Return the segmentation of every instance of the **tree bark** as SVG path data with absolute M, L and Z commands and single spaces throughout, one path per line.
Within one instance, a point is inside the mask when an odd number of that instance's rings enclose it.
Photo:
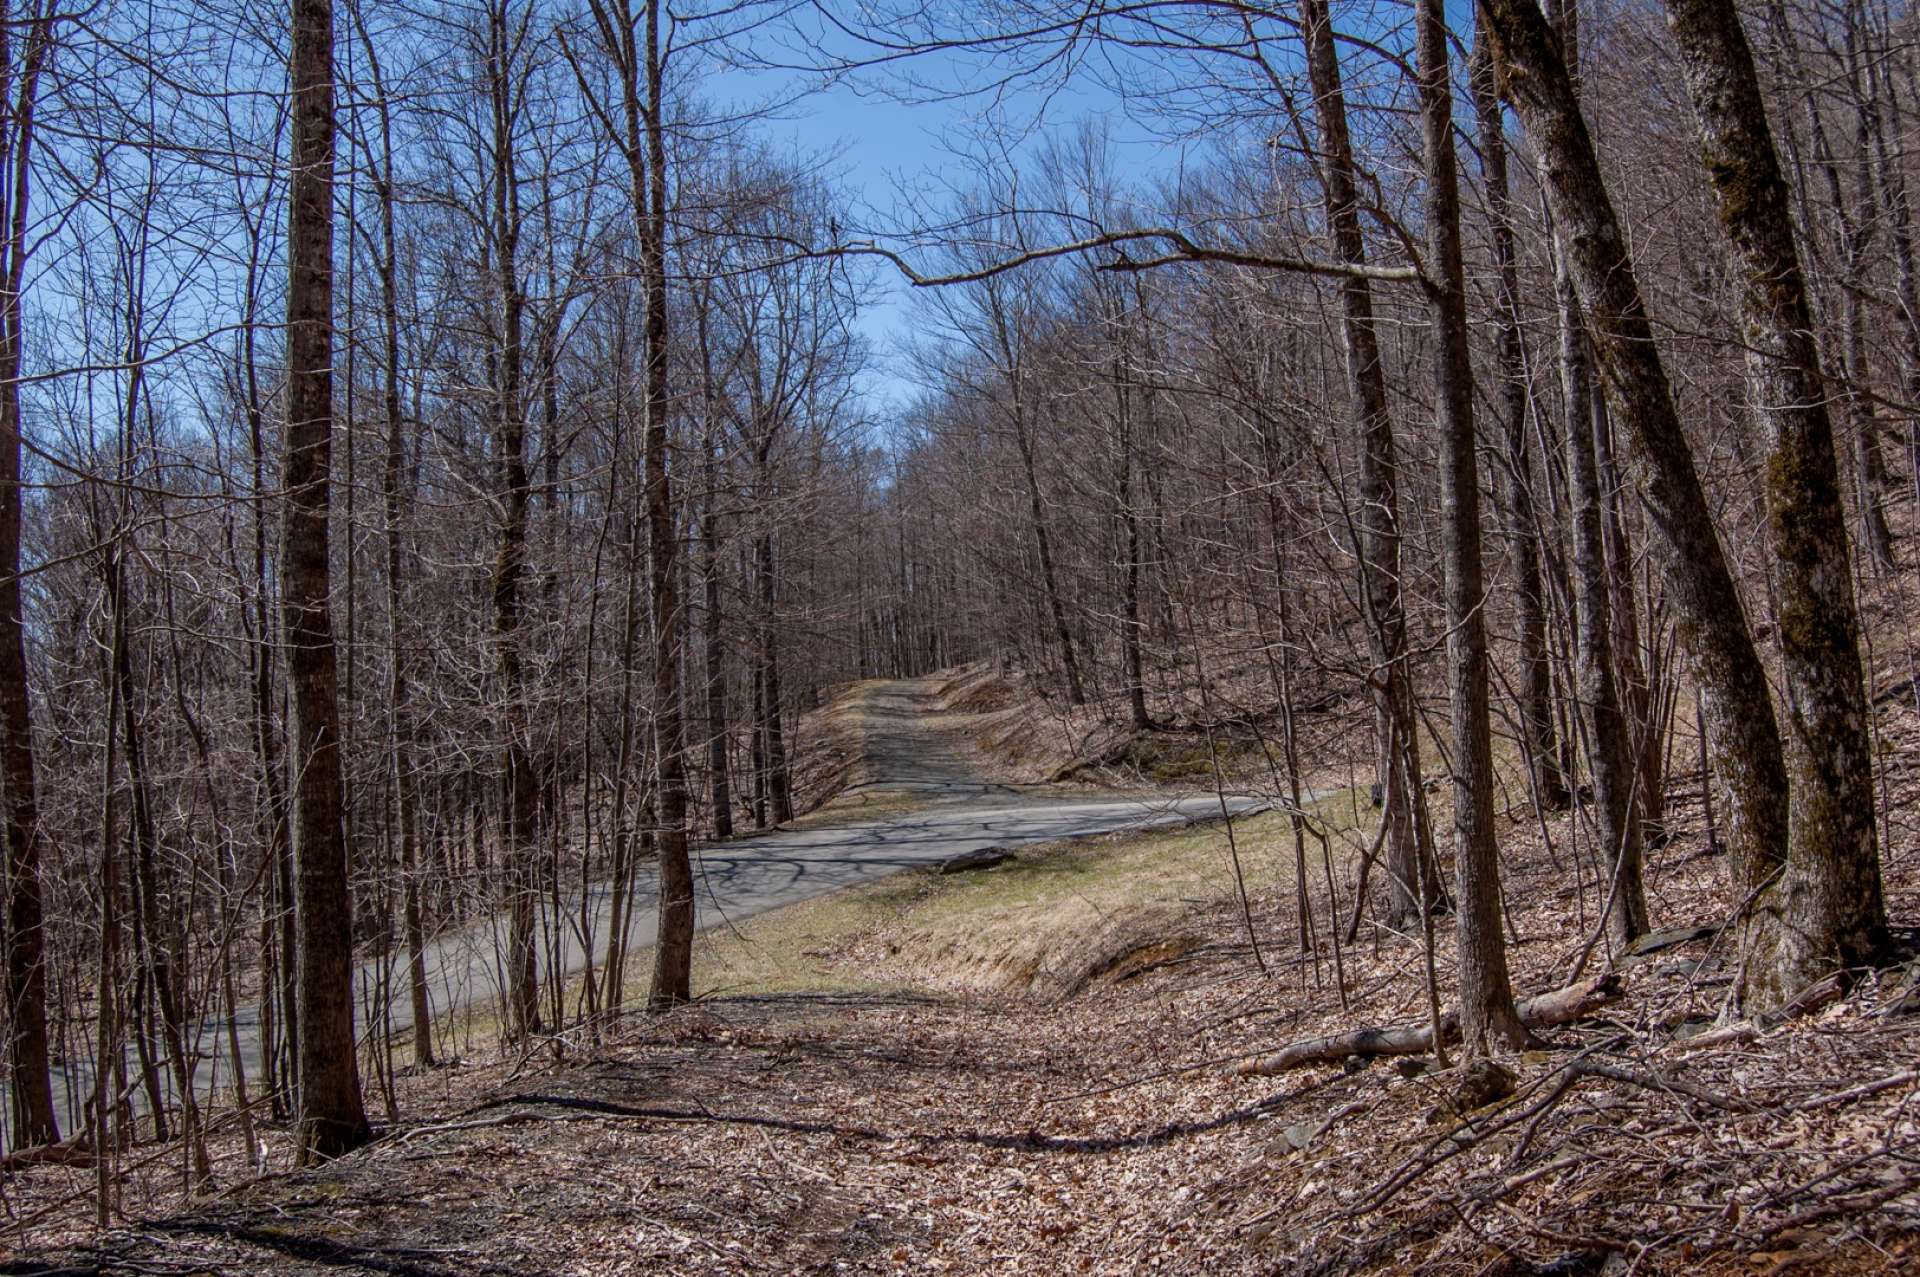
M 424 912 L 421 904 L 417 799 L 413 759 L 412 683 L 404 631 L 403 589 L 406 566 L 404 543 L 409 504 L 405 485 L 405 427 L 400 378 L 401 348 L 398 285 L 399 263 L 394 214 L 396 199 L 390 107 L 374 41 L 369 38 L 357 10 L 354 14 L 375 92 L 382 151 L 375 189 L 379 209 L 380 251 L 377 266 L 381 290 L 383 347 L 382 406 L 386 427 L 386 446 L 381 478 L 386 560 L 386 595 L 389 635 L 389 777 L 399 834 L 402 881 L 402 923 L 407 951 L 413 1062 L 423 1068 L 434 1066 L 431 1002 L 427 985 Z
M 1788 202 L 1747 37 L 1730 0 L 1667 0 L 1667 12 L 1696 116 L 1705 164 L 1741 280 L 1740 300 L 1754 408 L 1769 432 L 1766 482 L 1770 543 L 1778 565 L 1787 770 L 1791 797 L 1790 841 L 1783 873 L 1745 880 L 1747 891 L 1765 888 L 1743 927 L 1742 1001 L 1756 1010 L 1770 1010 L 1831 971 L 1877 962 L 1889 942 L 1877 851 L 1871 733 L 1861 664 L 1848 543 L 1832 429 Z
M 1435 416 L 1442 447 L 1441 495 L 1446 514 L 1443 534 L 1450 703 L 1453 731 L 1454 811 L 1461 1030 L 1466 1053 L 1477 1056 L 1524 1046 L 1528 1038 L 1515 1009 L 1501 924 L 1499 868 L 1494 828 L 1488 658 L 1484 618 L 1484 583 L 1473 397 L 1447 29 L 1441 0 L 1419 0 L 1416 9 L 1417 66 L 1425 159 L 1427 243 L 1427 302 L 1433 328 Z
M 1574 623 L 1574 680 L 1578 712 L 1583 712 L 1602 866 L 1601 899 L 1607 902 L 1607 930 L 1617 948 L 1647 928 L 1641 869 L 1643 841 L 1634 815 L 1635 766 L 1628 720 L 1622 705 L 1614 612 L 1614 581 L 1606 538 L 1608 506 L 1600 455 L 1602 431 L 1607 428 L 1603 400 L 1594 394 L 1591 344 L 1582 312 L 1568 243 L 1556 233 L 1550 246 L 1553 259 L 1565 433 Z M 1578 10 L 1570 1 L 1554 6 L 1555 25 L 1578 91 Z
M 1767 683 L 1681 424 L 1623 236 L 1557 40 L 1534 0 L 1478 0 L 1505 79 L 1505 89 L 1541 157 L 1544 182 L 1615 414 L 1637 453 L 1646 507 L 1656 532 L 1655 549 L 1678 613 L 1677 627 L 1694 679 L 1706 691 L 1706 724 L 1715 770 L 1725 789 L 1720 805 L 1737 880 L 1750 883 L 1764 880 L 1784 859 L 1787 831 L 1786 773 Z
M 1085 701 L 1084 686 L 1056 572 L 1049 529 L 1039 486 L 1028 406 L 1025 398 L 1022 373 L 1009 361 L 1010 399 L 1017 446 L 1021 458 L 1029 507 L 1029 512 L 1050 618 L 1066 681 L 1069 703 L 1080 706 Z
M 1896 307 L 1899 319 L 1902 389 L 1908 404 L 1920 404 L 1920 270 L 1916 270 L 1910 198 L 1902 169 L 1890 152 L 1882 112 L 1883 70 L 1877 59 L 1866 59 L 1867 65 L 1857 73 L 1862 79 L 1859 108 L 1871 146 L 1870 167 L 1872 180 L 1887 214 L 1887 232 L 1893 256 Z M 1910 476 L 1916 497 L 1920 501 L 1920 412 L 1910 408 L 1907 427 Z
M 1345 352 L 1353 415 L 1362 435 L 1359 555 L 1361 562 L 1362 593 L 1374 669 L 1373 679 L 1386 816 L 1393 823 L 1388 836 L 1386 865 L 1390 882 L 1389 925 L 1403 927 L 1418 916 L 1423 902 L 1441 900 L 1437 870 L 1419 832 L 1426 799 L 1420 778 L 1418 739 L 1406 661 L 1394 429 L 1389 411 L 1369 280 L 1355 273 L 1340 281 Z M 1326 0 L 1301 0 L 1300 9 L 1319 132 L 1328 227 L 1337 260 L 1348 266 L 1364 266 L 1366 258 L 1356 174 L 1331 20 Z
M 291 811 L 286 791 L 279 735 L 274 722 L 274 646 L 269 603 L 266 407 L 260 381 L 255 338 L 258 317 L 255 310 L 258 256 L 249 263 L 248 314 L 241 335 L 238 372 L 244 384 L 244 414 L 247 423 L 252 500 L 251 538 L 252 598 L 241 623 L 247 628 L 253 742 L 261 798 L 255 820 L 270 863 L 261 908 L 260 946 L 264 956 L 261 998 L 262 1049 L 273 1117 L 285 1119 L 296 1090 L 299 1032 Z M 283 1037 L 287 1068 L 277 1067 Z M 261 236 L 255 238 L 254 253 L 259 255 Z M 280 1033 L 275 1031 L 277 1005 Z
M 777 587 L 772 530 L 765 530 L 756 539 L 755 568 L 760 609 L 758 652 L 765 744 L 766 790 L 771 809 L 771 821 L 777 826 L 793 820 L 790 771 L 783 722 L 778 633 L 774 620 Z
M 705 614 L 703 651 L 707 735 L 707 769 L 715 837 L 725 839 L 733 836 L 733 799 L 728 763 L 729 727 L 727 709 L 723 600 L 720 573 L 719 446 L 715 426 L 718 392 L 713 373 L 707 299 L 702 297 L 694 312 L 699 327 L 698 340 L 702 369 L 704 438 L 703 443 L 703 492 L 700 526 Z
M 1116 444 L 1118 470 L 1116 499 L 1122 515 L 1125 550 L 1122 625 L 1123 659 L 1131 725 L 1135 731 L 1147 731 L 1152 725 L 1145 698 L 1140 615 L 1141 541 L 1139 523 L 1133 499 L 1131 400 L 1128 388 L 1122 378 L 1122 359 L 1116 355 L 1114 369 Z
M 659 814 L 659 926 L 648 1006 L 656 1011 L 685 1002 L 690 996 L 695 907 L 686 825 L 687 800 L 680 688 L 680 637 L 676 531 L 669 461 L 669 310 L 667 294 L 667 198 L 663 51 L 660 38 L 661 0 L 645 0 L 645 160 L 642 166 L 636 144 L 632 152 L 645 299 L 646 419 L 645 498 L 649 539 L 649 575 L 652 598 L 654 705 Z M 629 128 L 638 109 L 637 94 L 630 94 Z
M 125 570 L 131 514 L 123 509 L 120 527 L 103 559 L 103 585 L 109 601 L 112 655 L 130 803 L 129 831 L 134 855 L 135 912 L 133 918 L 133 938 L 142 980 L 152 986 L 159 1009 L 161 1037 L 182 1114 L 182 1134 L 194 1159 L 194 1172 L 201 1180 L 210 1176 L 200 1129 L 199 1104 L 192 1085 L 185 1014 L 175 947 L 160 910 L 159 845 L 153 790 L 146 764 L 146 743 L 135 701 L 136 691 L 126 616 L 127 602 Z M 139 393 L 141 359 L 135 352 L 128 361 L 133 368 L 123 427 L 129 436 Z M 123 464 L 123 481 L 131 482 L 131 467 Z M 156 1107 L 156 1127 L 161 1117 Z
M 1582 312 L 1569 245 L 1556 233 L 1550 246 L 1553 262 L 1564 418 L 1573 610 L 1575 710 L 1584 716 L 1600 859 L 1606 873 L 1599 886 L 1608 911 L 1608 935 L 1620 947 L 1647 927 L 1641 870 L 1643 842 L 1634 814 L 1635 770 L 1628 717 L 1622 703 L 1613 575 L 1606 537 L 1608 506 L 1600 454 L 1602 431 L 1607 429 L 1603 399 L 1594 392 L 1591 344 Z M 1577 93 L 1579 34 L 1577 6 L 1566 0 L 1552 6 L 1553 19 Z
M 488 9 L 492 187 L 491 234 L 501 309 L 500 347 L 496 361 L 494 441 L 497 495 L 503 514 L 498 550 L 490 581 L 495 645 L 500 678 L 497 720 L 501 731 L 503 855 L 509 901 L 506 988 L 509 1030 L 518 1037 L 542 1030 L 537 987 L 535 927 L 537 889 L 534 860 L 538 811 L 536 776 L 528 738 L 524 686 L 521 586 L 525 572 L 529 495 L 523 379 L 525 298 L 517 263 L 520 211 L 512 123 L 511 42 L 504 4 Z
M 1602 485 L 1595 437 L 1604 425 L 1584 372 L 1567 380 L 1567 451 L 1576 614 L 1576 685 L 1587 719 L 1598 839 L 1606 875 L 1599 888 L 1607 905 L 1607 930 L 1616 948 L 1622 948 L 1647 929 L 1648 915 L 1642 875 L 1643 844 L 1641 823 L 1636 817 L 1636 769 L 1628 718 L 1623 710 L 1616 670 L 1613 586 L 1605 542 Z M 1568 367 L 1584 363 L 1585 332 L 1576 328 L 1569 335 Z
M 1434 1027 L 1430 1022 L 1385 1028 L 1369 1028 L 1297 1042 L 1276 1053 L 1249 1061 L 1235 1069 L 1236 1076 L 1268 1076 L 1309 1064 L 1359 1057 L 1420 1054 L 1434 1049 Z M 1517 1003 L 1517 1015 L 1523 1027 L 1548 1027 L 1585 1018 L 1621 997 L 1624 991 L 1616 976 L 1606 975 L 1529 998 Z M 1460 1030 L 1459 1016 L 1450 1012 L 1441 1019 L 1442 1038 L 1453 1041 Z
M 1599 487 L 1606 566 L 1612 666 L 1628 741 L 1630 816 L 1636 830 L 1640 852 L 1660 838 L 1664 826 L 1664 748 L 1658 722 L 1655 692 L 1642 642 L 1639 603 L 1634 578 L 1634 554 L 1624 515 L 1625 489 L 1614 447 L 1612 419 L 1604 394 L 1592 397 L 1592 440 Z
M 1540 811 L 1560 811 L 1569 804 L 1570 793 L 1560 765 L 1554 722 L 1552 673 L 1548 655 L 1545 592 L 1540 563 L 1538 517 L 1533 500 L 1527 414 L 1530 394 L 1519 308 L 1519 275 L 1510 201 L 1505 128 L 1490 54 L 1484 39 L 1476 38 L 1471 64 L 1471 80 L 1496 276 L 1498 305 L 1499 397 L 1503 452 L 1496 488 L 1506 515 L 1519 652 L 1519 711 L 1523 749 L 1534 803 Z
M 353 1017 L 352 912 L 344 831 L 335 643 L 330 606 L 329 530 L 332 406 L 332 201 L 334 146 L 332 0 L 292 0 L 291 78 L 292 94 L 288 240 L 286 427 L 282 548 L 282 613 L 294 712 L 293 841 L 296 865 L 300 1038 L 299 1149 L 303 1163 L 339 1156 L 371 1138 L 360 1091 Z
M 22 496 L 22 418 L 19 382 L 24 344 L 22 294 L 28 244 L 31 160 L 39 80 L 52 40 L 52 17 L 40 16 L 26 30 L 26 47 L 16 72 L 12 46 L 16 28 L 8 23 L 0 33 L 0 72 L 18 75 L 8 130 L 0 133 L 0 164 L 13 184 L 4 245 L 4 293 L 0 295 L 0 773 L 7 861 L 7 927 L 6 992 L 10 1041 L 10 1090 L 15 1144 L 22 1147 L 55 1143 L 59 1138 L 51 1086 L 44 915 L 40 868 L 41 851 L 21 580 Z

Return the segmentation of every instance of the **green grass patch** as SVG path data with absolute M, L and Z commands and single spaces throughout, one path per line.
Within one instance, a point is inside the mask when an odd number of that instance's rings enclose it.
M 699 998 L 749 994 L 866 993 L 1063 992 L 1121 951 L 1191 926 L 1195 909 L 1232 901 L 1236 885 L 1224 824 L 1207 824 L 1029 846 L 1001 865 L 943 877 L 930 869 L 912 870 L 736 921 L 706 915 L 695 943 L 693 989 Z M 1295 857 L 1290 820 L 1284 813 L 1269 812 L 1233 822 L 1242 870 L 1250 893 L 1269 894 L 1291 887 Z M 1364 786 L 1329 793 L 1307 808 L 1324 829 L 1369 828 L 1376 816 Z M 499 1009 L 489 1002 L 458 1015 L 457 1039 L 478 1044 L 501 1031 Z M 629 957 L 625 1004 L 639 1007 L 646 997 L 654 953 L 647 947 Z M 1308 871 L 1316 886 L 1322 873 L 1319 843 L 1307 839 Z M 578 1005 L 581 976 L 569 978 L 568 1006 Z
M 1236 887 L 1225 826 L 1210 824 L 1026 847 L 1002 865 L 949 876 L 916 870 L 704 931 L 696 945 L 694 986 L 703 995 L 738 993 L 932 991 L 1072 985 L 1075 970 L 1098 966 L 1106 948 L 1132 943 L 1135 921 L 1165 928 L 1197 905 L 1231 901 Z M 1270 893 L 1292 883 L 1294 854 L 1290 820 L 1279 812 L 1235 820 L 1234 833 L 1248 890 Z M 1339 791 L 1309 806 L 1314 819 L 1333 829 L 1373 820 L 1364 789 Z M 1318 880 L 1320 844 L 1308 839 L 1309 872 Z M 647 966 L 636 960 L 632 978 L 644 981 Z

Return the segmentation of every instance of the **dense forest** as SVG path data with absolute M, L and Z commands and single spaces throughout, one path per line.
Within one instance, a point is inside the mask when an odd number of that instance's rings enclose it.
M 1336 959 L 1362 926 L 1426 954 L 1429 1045 L 1484 1059 L 1529 1041 L 1509 965 L 1500 839 L 1515 810 L 1572 832 L 1566 875 L 1592 919 L 1574 979 L 1665 925 L 1643 883 L 1678 792 L 1699 793 L 1739 958 L 1726 1015 L 1768 1017 L 1901 956 L 1881 868 L 1909 842 L 1892 790 L 1913 764 L 1877 723 L 1878 706 L 1920 706 L 1909 570 L 1920 499 L 1920 280 L 1910 183 L 1920 180 L 1920 36 L 1892 0 L 1561 0 L 892 4 L 517 0 L 13 2 L 0 9 L 0 714 L 8 1166 L 87 1165 L 104 1226 L 120 1162 L 170 1140 L 187 1186 L 210 1181 L 216 1133 L 287 1129 L 308 1162 L 345 1154 L 400 1117 L 393 1077 L 456 1051 L 426 989 L 433 938 L 499 916 L 498 1039 L 523 1045 L 692 997 L 698 845 L 789 824 L 834 793 L 824 708 L 845 685 L 983 662 L 1032 690 L 1036 713 L 1109 741 L 1201 734 L 1263 761 L 1201 782 L 1277 802 L 1300 870 L 1285 947 Z M 826 92 L 965 125 L 882 193 L 783 127 Z M 1342 749 L 1378 819 L 1331 838 L 1305 797 L 1332 752 Z M 893 295 L 903 330 L 875 338 L 869 307 Z

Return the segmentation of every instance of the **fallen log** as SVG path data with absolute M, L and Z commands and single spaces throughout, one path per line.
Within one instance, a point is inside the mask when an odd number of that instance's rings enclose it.
M 61 1142 L 19 1149 L 0 1157 L 0 1173 L 10 1173 L 36 1166 L 55 1165 L 74 1167 L 84 1167 L 92 1165 L 93 1157 L 90 1141 L 81 1135 Z
M 1712 1029 L 1686 1038 L 1677 1039 L 1676 1044 L 1682 1050 L 1691 1051 L 1734 1043 L 1751 1043 L 1782 1024 L 1824 1008 L 1842 999 L 1848 989 L 1842 973 L 1832 973 L 1806 986 L 1785 1005 L 1776 1011 Z
M 1432 1024 L 1422 1023 L 1382 1028 L 1368 1028 L 1293 1043 L 1279 1052 L 1244 1062 L 1235 1071 L 1236 1076 L 1268 1076 L 1309 1064 L 1359 1057 L 1422 1054 L 1434 1049 Z M 1610 973 L 1518 1002 L 1519 1019 L 1527 1028 L 1541 1028 L 1582 1019 L 1623 996 L 1623 988 L 1616 974 Z M 1449 1043 L 1459 1038 L 1458 1011 L 1450 1011 L 1442 1017 L 1442 1030 Z

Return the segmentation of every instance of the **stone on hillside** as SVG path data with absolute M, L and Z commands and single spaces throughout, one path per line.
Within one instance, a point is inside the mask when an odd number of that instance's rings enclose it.
M 1627 946 L 1627 954 L 1634 957 L 1643 957 L 1688 943 L 1712 938 L 1721 929 L 1716 925 L 1703 925 L 1674 928 L 1651 932 L 1637 938 Z
M 939 862 L 938 874 L 949 875 L 988 868 L 1013 860 L 1013 853 L 1002 847 L 990 846 L 972 850 Z

